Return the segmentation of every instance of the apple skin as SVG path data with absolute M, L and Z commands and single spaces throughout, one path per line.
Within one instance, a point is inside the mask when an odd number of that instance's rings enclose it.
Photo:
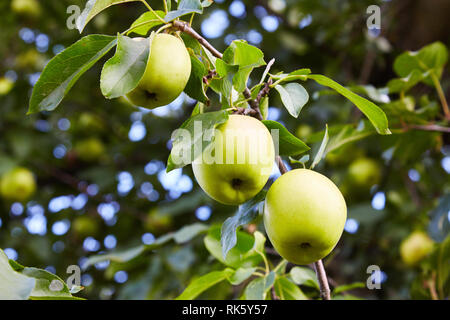
M 284 174 L 273 183 L 266 196 L 264 214 L 264 223 L 267 234 L 273 246 L 282 257 L 292 263 L 302 265 L 310 264 L 323 258 L 331 252 L 341 237 L 346 220 L 347 212 L 346 202 L 341 193 L 334 183 L 322 174 L 306 169 L 295 169 Z
M 434 245 L 433 240 L 425 233 L 421 231 L 416 231 L 411 233 L 407 238 L 403 240 L 400 246 L 400 254 L 403 261 L 406 264 L 410 266 L 414 266 L 422 260 L 432 252 Z
M 86 216 L 77 216 L 72 223 L 72 227 L 74 232 L 79 236 L 82 237 L 93 236 L 97 235 L 100 230 L 100 227 L 98 221 L 93 218 Z
M 152 41 L 150 53 L 146 69 L 144 74 L 137 87 L 126 96 L 131 103 L 137 106 L 151 109 L 169 104 L 177 98 L 183 91 L 189 79 L 191 71 L 191 63 L 190 56 L 182 40 L 174 36 L 167 34 L 157 34 Z
M 35 178 L 33 174 L 30 170 L 21 167 L 17 167 L 3 175 L 0 181 L 0 193 L 4 199 L 11 201 L 17 201 L 22 202 L 28 199 L 33 195 L 36 190 L 36 183 Z
M 381 175 L 380 166 L 376 161 L 369 158 L 361 157 L 352 162 L 349 167 L 349 180 L 352 185 L 359 187 L 369 188 L 374 185 L 379 183 L 381 179 Z
M 265 185 L 272 171 L 275 156 L 273 140 L 270 133 L 263 123 L 249 116 L 237 115 L 230 115 L 227 122 L 218 126 L 217 130 L 222 134 L 215 136 L 215 140 L 202 154 L 210 153 L 212 149 L 221 151 L 221 158 L 216 150 L 215 156 L 221 160 L 209 164 L 202 160 L 202 156 L 195 159 L 192 164 L 194 174 L 197 181 L 201 187 L 210 197 L 223 204 L 232 205 L 240 205 L 255 196 Z M 234 159 L 228 159 L 227 155 L 234 155 Z M 236 136 L 232 143 L 225 143 Z

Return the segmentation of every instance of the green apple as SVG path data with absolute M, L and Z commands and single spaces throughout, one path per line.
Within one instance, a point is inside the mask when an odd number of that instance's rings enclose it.
M 416 231 L 411 233 L 407 238 L 403 240 L 400 246 L 400 254 L 402 259 L 406 264 L 411 266 L 415 265 L 422 260 L 432 252 L 434 245 L 433 240 L 425 233 L 421 231 Z
M 165 214 L 161 212 L 156 208 L 155 208 L 151 210 L 150 211 L 145 220 L 144 225 L 145 229 L 152 233 L 157 234 L 157 235 L 168 231 L 170 228 L 172 224 L 172 216 Z
M 379 183 L 381 179 L 381 175 L 380 166 L 377 162 L 369 158 L 361 157 L 352 162 L 349 167 L 349 181 L 352 185 L 360 187 L 369 188 L 374 185 Z
M 323 175 L 314 171 L 306 169 L 295 169 L 284 174 L 273 183 L 266 196 L 264 212 L 264 223 L 267 234 L 273 246 L 282 257 L 292 263 L 303 265 L 310 264 L 323 258 L 331 252 L 341 237 L 346 220 L 347 212 L 346 203 L 340 191 L 332 181 Z
M 158 34 L 152 40 L 150 54 L 145 72 L 137 87 L 126 96 L 131 103 L 137 106 L 151 109 L 169 104 L 181 94 L 185 87 L 189 79 L 191 71 L 191 65 L 190 56 L 182 40 L 174 36 L 167 34 Z
M 311 126 L 304 124 L 300 125 L 299 125 L 296 130 L 296 136 L 301 139 L 307 139 L 313 132 L 313 130 Z
M 13 12 L 23 15 L 31 17 L 39 17 L 41 13 L 41 7 L 38 1 L 36 0 L 12 0 L 11 4 L 11 8 Z
M 87 138 L 89 139 L 82 140 L 76 143 L 74 147 L 74 150 L 80 159 L 87 162 L 91 162 L 96 160 L 100 158 L 105 152 L 105 148 L 102 142 L 97 138 Z
M 212 198 L 221 203 L 231 205 L 239 205 L 254 197 L 265 185 L 272 171 L 275 156 L 273 140 L 270 133 L 263 123 L 252 117 L 240 115 L 231 115 L 227 122 L 218 126 L 215 132 L 214 140 L 192 164 L 194 175 L 201 188 Z
M 14 82 L 11 80 L 7 78 L 3 77 L 4 78 L 0 78 L 0 96 L 8 94 L 13 88 L 14 86 Z
M 72 229 L 78 236 L 82 237 L 93 236 L 97 235 L 100 229 L 100 227 L 98 221 L 94 218 L 87 216 L 82 215 L 84 216 L 79 216 L 74 219 L 72 223 Z
M 22 202 L 26 200 L 32 196 L 36 189 L 36 183 L 35 178 L 33 174 L 29 169 L 18 167 L 4 174 L 0 182 L 0 193 L 4 199 L 11 201 L 18 201 Z

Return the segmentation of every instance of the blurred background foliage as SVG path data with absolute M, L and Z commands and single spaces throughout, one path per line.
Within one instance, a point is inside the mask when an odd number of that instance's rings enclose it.
M 85 0 L 37 1 L 39 8 L 29 12 L 8 0 L 0 2 L 0 176 L 17 167 L 27 167 L 37 178 L 37 190 L 29 200 L 20 202 L 4 198 L 0 200 L 0 245 L 8 256 L 24 265 L 44 268 L 65 278 L 67 266 L 84 262 L 88 256 L 113 249 L 131 247 L 140 243 L 150 244 L 159 236 L 192 223 L 220 224 L 236 211 L 235 207 L 223 206 L 207 198 L 195 182 L 190 166 L 165 174 L 165 164 L 170 151 L 170 135 L 191 112 L 196 102 L 183 95 L 170 105 L 151 111 L 131 107 L 124 100 L 104 100 L 99 88 L 100 63 L 85 74 L 55 112 L 26 115 L 31 89 L 48 60 L 81 37 L 77 31 L 66 28 L 67 7 L 74 4 L 84 8 Z M 396 0 L 390 1 L 264 0 L 258 1 L 220 0 L 195 19 L 193 26 L 221 51 L 235 39 L 244 39 L 263 50 L 266 60 L 277 59 L 272 71 L 290 71 L 305 67 L 326 75 L 347 86 L 363 85 L 361 93 L 375 100 L 388 114 L 393 135 L 383 136 L 369 134 L 364 139 L 347 144 L 328 154 L 317 170 L 327 175 L 340 186 L 348 205 L 349 215 L 344 234 L 338 246 L 324 261 L 333 286 L 366 280 L 368 265 L 378 265 L 381 269 L 382 290 L 357 289 L 351 292 L 360 297 L 373 299 L 430 298 L 432 294 L 427 285 L 435 276 L 436 263 L 434 256 L 418 264 L 407 264 L 401 257 L 400 243 L 414 231 L 425 231 L 437 242 L 442 241 L 449 232 L 450 206 L 450 137 L 440 132 L 406 129 L 400 125 L 407 115 L 422 124 L 437 120 L 442 112 L 434 88 L 420 84 L 408 92 L 409 104 L 398 105 L 398 96 L 374 89 L 386 87 L 388 81 L 396 76 L 392 67 L 395 57 L 407 50 L 416 50 L 434 41 L 450 44 L 450 2 L 443 0 Z M 219 263 L 211 257 L 200 238 L 182 245 L 171 244 L 125 264 L 102 262 L 83 272 L 82 283 L 86 288 L 78 295 L 87 298 L 170 299 L 179 295 L 191 279 L 219 267 Z M 270 95 L 269 119 L 280 121 L 292 132 L 311 145 L 320 141 L 326 122 L 330 127 L 330 138 L 360 122 L 361 115 L 351 103 L 309 82 L 307 88 L 312 98 L 297 120 L 283 111 L 277 94 Z M 98 16 L 86 29 L 85 33 L 115 34 L 126 29 L 145 9 L 140 3 L 114 6 Z M 373 3 L 382 7 L 382 29 L 367 31 L 366 8 Z M 205 292 L 201 298 L 219 299 L 236 297 L 235 289 L 224 283 Z M 450 80 L 447 66 L 441 80 L 444 92 L 449 92 Z M 150 5 L 160 8 L 160 1 L 150 0 Z M 275 167 L 271 181 L 280 174 Z M 278 255 L 270 255 L 271 260 L 278 261 Z M 263 231 L 262 223 L 256 229 Z

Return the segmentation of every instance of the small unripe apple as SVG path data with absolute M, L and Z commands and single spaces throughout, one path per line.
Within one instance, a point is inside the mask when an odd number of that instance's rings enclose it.
M 275 156 L 272 136 L 263 123 L 249 116 L 237 115 L 231 115 L 227 122 L 218 126 L 215 135 L 214 140 L 192 164 L 194 175 L 201 188 L 212 198 L 221 203 L 231 205 L 240 205 L 255 196 L 265 185 L 272 171 Z
M 299 125 L 296 130 L 296 136 L 301 139 L 307 139 L 313 132 L 313 130 L 311 126 L 304 124 L 300 125 Z
M 137 106 L 151 109 L 169 104 L 177 98 L 183 91 L 189 79 L 191 71 L 191 65 L 190 56 L 182 40 L 174 36 L 167 34 L 158 34 L 152 39 L 150 54 L 145 72 L 137 87 L 126 95 L 130 102 Z
M 264 217 L 264 223 L 267 234 L 273 246 L 282 257 L 292 263 L 303 265 L 312 263 L 327 256 L 333 249 L 341 237 L 346 220 L 347 212 L 345 200 L 336 185 L 329 179 L 323 175 L 314 171 L 306 169 L 295 169 L 284 174 L 275 181 L 268 191 L 265 202 Z
M 30 170 L 21 167 L 17 167 L 3 175 L 0 181 L 0 193 L 4 199 L 11 201 L 17 201 L 22 202 L 26 200 L 31 197 L 34 193 L 36 189 L 36 183 L 35 178 L 33 174 Z
M 12 0 L 11 4 L 11 8 L 13 12 L 23 15 L 31 17 L 39 17 L 41 13 L 41 7 L 38 1 L 36 0 Z
M 97 138 L 88 138 L 88 139 L 77 142 L 74 147 L 74 150 L 79 158 L 84 161 L 89 162 L 95 161 L 101 157 L 105 153 L 105 148 L 102 142 Z
M 172 224 L 172 216 L 165 214 L 162 213 L 156 208 L 150 211 L 145 220 L 144 225 L 145 229 L 152 233 L 156 234 L 156 235 L 167 232 L 170 228 Z
M 3 77 L 4 78 L 0 78 L 0 97 L 1 95 L 5 95 L 7 94 L 12 90 L 14 86 L 14 82 L 7 78 Z
M 380 182 L 381 178 L 380 165 L 376 161 L 369 158 L 362 157 L 357 159 L 350 164 L 349 169 L 349 181 L 352 185 L 365 188 L 369 188 L 376 184 Z
M 99 225 L 98 221 L 91 217 L 82 215 L 84 216 L 79 216 L 74 219 L 72 223 L 72 228 L 75 233 L 79 236 L 81 237 L 94 236 L 98 233 L 100 228 Z
M 406 238 L 402 242 L 400 246 L 400 254 L 403 260 L 406 264 L 411 266 L 415 265 L 422 260 L 432 252 L 434 245 L 433 240 L 425 233 L 421 231 L 415 231 Z

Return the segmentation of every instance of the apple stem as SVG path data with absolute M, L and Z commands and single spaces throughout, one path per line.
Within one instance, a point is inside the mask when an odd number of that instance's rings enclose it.
M 223 55 L 204 38 L 199 34 L 186 22 L 176 20 L 171 23 L 173 23 L 173 27 L 189 35 L 194 38 L 213 55 L 218 58 L 222 59 Z M 330 290 L 326 273 L 321 259 L 313 264 L 319 283 L 322 300 L 330 300 Z M 268 94 L 270 89 L 271 81 L 271 79 L 261 90 L 258 95 L 257 99 L 251 99 L 251 91 L 246 87 L 243 93 L 244 97 L 249 100 L 248 102 L 250 106 L 254 111 L 254 117 L 262 121 L 263 118 L 259 108 L 259 104 L 262 97 Z M 281 174 L 288 172 L 288 171 L 281 157 L 277 155 L 276 160 Z

